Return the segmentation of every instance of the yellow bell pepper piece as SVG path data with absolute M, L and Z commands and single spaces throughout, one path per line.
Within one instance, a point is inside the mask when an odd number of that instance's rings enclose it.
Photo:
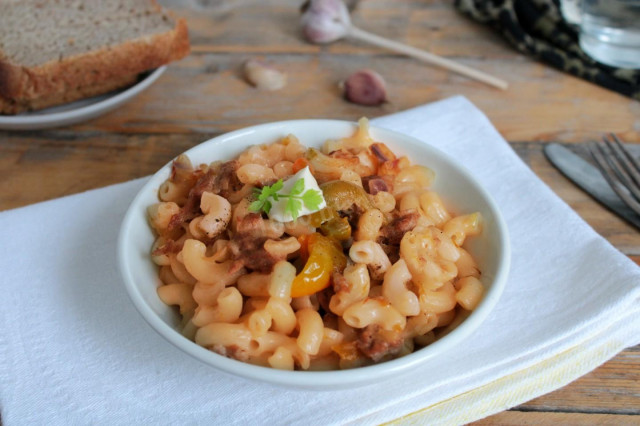
M 314 233 L 309 236 L 307 241 L 309 254 L 305 265 L 302 270 L 294 279 L 291 289 L 291 297 L 298 297 L 310 295 L 320 291 L 328 287 L 330 283 L 332 273 L 335 269 L 342 270 L 346 267 L 346 257 L 342 251 L 341 246 L 337 242 L 318 233 Z

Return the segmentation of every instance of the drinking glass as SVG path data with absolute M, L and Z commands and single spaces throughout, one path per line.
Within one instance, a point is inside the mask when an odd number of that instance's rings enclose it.
M 579 40 L 581 48 L 595 60 L 608 65 L 624 68 L 640 68 L 640 0 L 581 0 L 579 6 L 579 21 L 580 31 Z

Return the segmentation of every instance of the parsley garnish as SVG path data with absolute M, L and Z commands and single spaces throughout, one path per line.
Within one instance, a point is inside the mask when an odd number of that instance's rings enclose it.
M 256 188 L 253 189 L 255 194 L 258 195 L 257 200 L 251 203 L 248 210 L 255 212 L 263 211 L 268 214 L 271 209 L 272 204 L 269 198 L 273 198 L 273 200 L 278 201 L 278 191 L 282 189 L 283 185 L 283 180 L 281 179 L 274 184 L 270 186 L 264 186 L 262 189 Z
M 271 186 L 264 186 L 262 189 L 254 188 L 254 192 L 257 196 L 257 200 L 252 202 L 249 207 L 249 211 L 256 212 L 263 211 L 268 214 L 272 207 L 271 199 L 278 202 L 280 198 L 287 198 L 287 202 L 285 206 L 284 212 L 290 214 L 294 221 L 298 218 L 303 205 L 309 209 L 317 211 L 323 200 L 322 193 L 314 189 L 309 189 L 305 192 L 304 179 L 300 178 L 294 184 L 288 194 L 278 193 L 282 190 L 283 184 L 282 178 Z

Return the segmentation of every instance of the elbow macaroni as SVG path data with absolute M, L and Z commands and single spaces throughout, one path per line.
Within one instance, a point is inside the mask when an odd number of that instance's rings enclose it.
M 370 240 L 361 240 L 353 243 L 349 251 L 349 256 L 354 262 L 366 264 L 369 268 L 372 279 L 381 279 L 386 271 L 392 265 L 382 247 L 377 243 Z
M 159 269 L 158 297 L 167 305 L 176 306 L 182 318 L 183 333 L 201 346 L 238 360 L 283 370 L 352 368 L 404 355 L 434 342 L 445 328 L 454 327 L 481 302 L 484 292 L 480 268 L 467 249 L 464 241 L 483 232 L 480 213 L 453 215 L 439 194 L 429 189 L 436 175 L 429 168 L 414 164 L 372 139 L 364 118 L 357 133 L 348 138 L 328 141 L 322 151 L 306 148 L 291 134 L 274 143 L 250 147 L 238 156 L 229 182 L 224 180 L 225 164 L 219 162 L 193 167 L 185 155 L 175 159 L 171 175 L 159 188 L 158 202 L 148 207 L 149 224 L 157 234 L 150 257 Z M 353 184 L 367 204 L 325 214 L 319 223 L 303 217 L 293 222 L 279 223 L 249 210 L 253 190 L 288 177 L 308 165 L 320 184 L 336 178 Z M 334 255 L 311 259 L 308 235 L 321 231 L 344 256 L 341 264 Z M 303 266 L 305 273 L 324 277 L 326 288 L 292 299 L 292 287 L 300 285 Z M 333 237 L 331 227 L 323 228 L 322 223 L 332 218 L 347 216 L 350 231 L 345 238 Z M 374 195 L 367 193 L 370 179 L 383 177 L 384 185 L 377 181 Z M 244 254 L 256 252 L 252 262 L 242 261 Z M 267 261 L 269 268 L 257 267 Z
M 386 298 L 396 310 L 405 316 L 414 316 L 420 314 L 420 306 L 418 296 L 407 288 L 407 283 L 412 279 L 404 259 L 400 259 L 385 272 L 382 288 L 382 296 Z

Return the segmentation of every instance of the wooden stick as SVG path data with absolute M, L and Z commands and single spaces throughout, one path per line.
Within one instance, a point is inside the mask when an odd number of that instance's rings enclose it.
M 356 39 L 413 57 L 420 60 L 452 71 L 462 75 L 482 82 L 505 91 L 508 87 L 508 83 L 505 81 L 485 73 L 425 51 L 391 40 L 379 36 L 360 29 L 350 24 L 348 35 Z

